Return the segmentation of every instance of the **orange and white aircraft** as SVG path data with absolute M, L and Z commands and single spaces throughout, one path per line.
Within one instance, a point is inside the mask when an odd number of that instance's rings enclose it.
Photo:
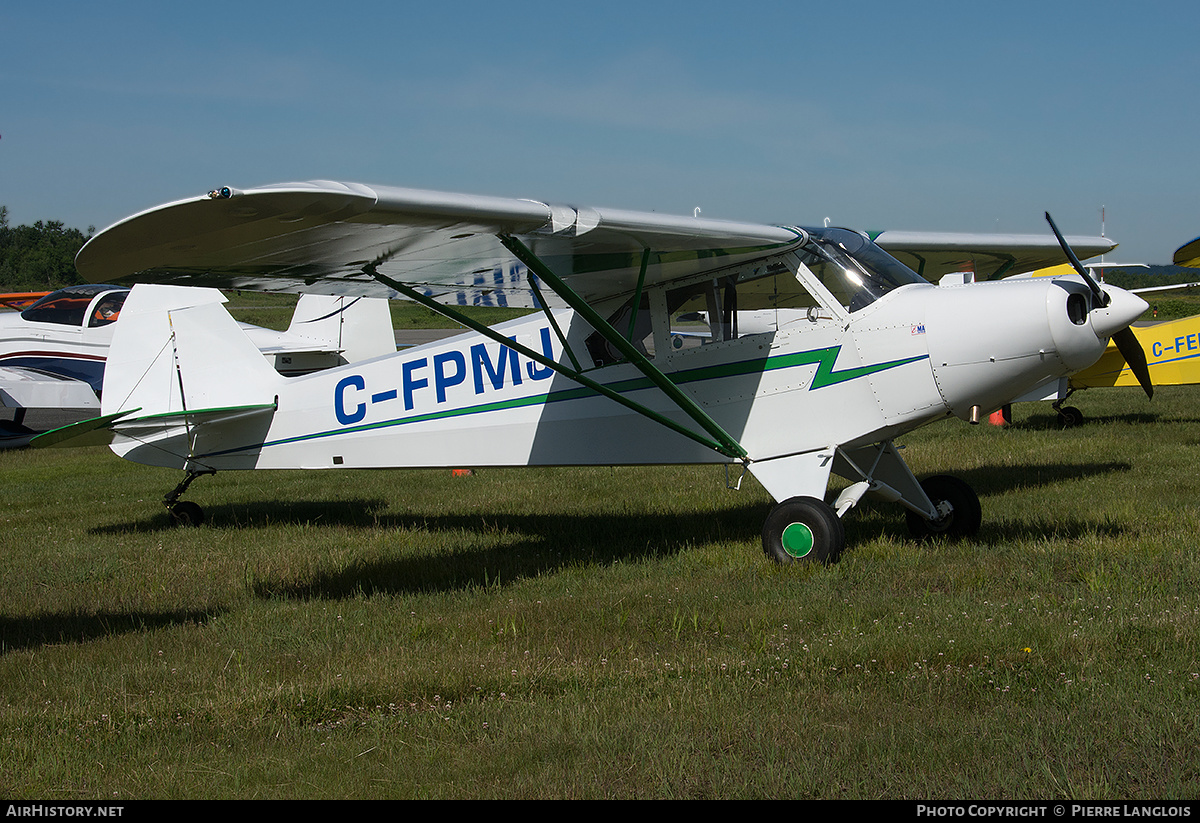
M 85 284 L 43 293 L 20 311 L 0 311 L 0 406 L 15 409 L 12 421 L 0 421 L 0 449 L 25 446 L 35 433 L 23 425 L 27 409 L 98 410 L 109 349 L 130 289 L 127 285 Z M 289 328 L 283 332 L 242 323 L 239 327 L 282 375 L 299 374 L 396 351 L 387 300 L 305 295 L 297 302 Z

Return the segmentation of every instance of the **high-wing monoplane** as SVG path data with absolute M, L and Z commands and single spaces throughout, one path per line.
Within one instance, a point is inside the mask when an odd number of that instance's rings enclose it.
M 18 312 L 0 312 L 0 406 L 16 409 L 14 421 L 0 438 L 0 448 L 24 445 L 32 435 L 21 423 L 26 409 L 100 409 L 100 396 L 109 346 L 130 289 L 124 285 L 84 284 L 47 292 Z M 297 303 L 288 330 L 279 331 L 243 323 L 239 327 L 281 374 L 299 374 L 396 350 L 386 300 L 303 295 Z M 204 299 L 219 300 L 225 299 L 210 291 Z
M 1026 390 L 1089 366 L 1145 306 L 1142 299 L 1083 279 L 1005 280 L 936 287 L 856 230 L 754 224 L 355 184 L 315 182 L 238 190 L 226 188 L 142 212 L 95 235 L 80 252 L 76 266 L 91 280 L 135 279 L 110 351 L 100 418 L 43 435 L 34 445 L 103 440 L 127 460 L 182 469 L 185 477 L 164 499 L 176 521 L 198 522 L 203 512 L 180 495 L 199 475 L 235 469 L 438 467 L 713 463 L 748 470 L 776 501 L 761 531 L 765 552 L 777 561 L 836 561 L 845 543 L 842 519 L 866 493 L 903 505 L 914 536 L 966 536 L 980 529 L 981 505 L 967 483 L 943 474 L 918 482 L 892 442 L 898 435 L 953 415 L 973 421 Z M 275 372 L 220 305 L 196 299 L 204 291 L 179 285 L 401 297 L 445 313 L 469 329 L 462 336 L 290 379 Z M 541 309 L 522 318 L 486 328 L 452 307 L 483 302 Z M 700 311 L 708 318 L 708 339 L 676 348 L 671 341 L 675 320 Z M 740 311 L 776 312 L 786 321 L 745 334 L 736 322 Z M 825 500 L 832 473 L 851 481 L 832 501 Z

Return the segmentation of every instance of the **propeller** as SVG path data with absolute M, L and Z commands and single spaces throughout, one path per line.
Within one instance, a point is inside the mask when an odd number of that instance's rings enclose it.
M 1149 398 L 1153 397 L 1153 387 L 1144 350 L 1130 326 L 1112 335 L 1112 340 L 1136 377 Z M 1045 216 L 1060 245 L 1073 267 L 1083 278 L 1088 285 L 1096 299 L 1098 307 L 1108 306 L 1111 298 L 1079 260 L 1056 226 L 1050 214 L 1046 211 Z

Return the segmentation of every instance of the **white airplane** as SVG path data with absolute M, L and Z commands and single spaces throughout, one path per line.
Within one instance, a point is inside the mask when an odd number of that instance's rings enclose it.
M 139 213 L 94 236 L 78 255 L 77 268 L 89 279 L 136 278 L 111 346 L 99 418 L 43 435 L 34 444 L 106 442 L 124 459 L 184 470 L 183 480 L 164 500 L 175 521 L 196 524 L 204 515 L 180 495 L 199 475 L 238 469 L 438 467 L 713 463 L 750 471 L 776 501 L 761 531 L 765 553 L 776 561 L 836 561 L 845 546 L 842 519 L 866 493 L 903 505 L 913 536 L 969 536 L 981 527 L 980 501 L 967 484 L 947 475 L 917 481 L 892 442 L 898 435 L 953 415 L 974 421 L 1021 393 L 1088 366 L 1145 307 L 1143 300 L 1083 278 L 1006 280 L 935 287 L 860 233 L 842 229 L 759 225 L 486 197 L 318 181 L 236 191 L 227 188 Z M 458 337 L 290 379 L 273 370 L 220 305 L 196 300 L 204 291 L 179 285 L 404 297 L 444 312 L 471 330 Z M 452 304 L 486 302 L 543 309 L 489 329 L 456 312 Z M 716 319 L 707 344 L 673 348 L 672 318 L 699 310 Z M 730 322 L 741 310 L 801 311 L 803 321 L 744 335 Z M 852 481 L 831 503 L 824 500 L 832 473 Z M 1088 254 L 1114 245 L 1094 238 L 1075 240 Z M 1055 240 L 1023 238 L 1008 245 L 1054 248 Z
M 99 399 L 109 346 L 130 289 L 122 285 L 84 284 L 53 291 L 19 312 L 0 312 L 0 407 L 15 408 L 14 419 L 0 437 L 0 448 L 25 445 L 34 434 L 21 424 L 27 409 L 101 409 Z M 287 331 L 281 332 L 244 323 L 238 325 L 282 374 L 298 374 L 395 351 L 395 344 L 387 302 L 379 299 L 345 298 L 313 294 L 300 297 Z

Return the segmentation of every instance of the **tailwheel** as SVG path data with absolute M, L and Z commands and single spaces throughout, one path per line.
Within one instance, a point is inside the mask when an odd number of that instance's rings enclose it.
M 209 469 L 196 470 L 189 469 L 184 478 L 172 491 L 165 496 L 163 502 L 167 509 L 172 524 L 178 526 L 199 526 L 204 522 L 205 516 L 202 508 L 196 503 L 179 499 L 197 477 L 208 474 L 215 474 L 215 470 Z
M 773 507 L 764 524 L 762 534 L 764 552 L 777 563 L 786 564 L 797 562 L 823 563 L 827 564 L 837 562 L 845 544 L 843 524 L 832 507 L 817 499 L 809 497 L 792 497 Z
M 204 511 L 199 505 L 191 501 L 177 501 L 167 509 L 173 526 L 200 526 L 204 521 Z
M 958 478 L 948 475 L 938 475 L 923 480 L 920 485 L 941 515 L 932 521 L 911 510 L 906 512 L 907 522 L 910 533 L 915 539 L 926 540 L 936 537 L 946 537 L 950 539 L 960 539 L 974 536 L 979 530 L 982 520 L 981 506 L 978 497 L 970 486 Z

